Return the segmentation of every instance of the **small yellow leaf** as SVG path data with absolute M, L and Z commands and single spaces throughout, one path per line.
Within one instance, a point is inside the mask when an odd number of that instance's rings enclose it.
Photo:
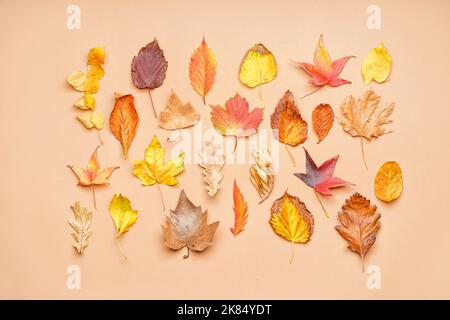
M 402 172 L 400 167 L 397 162 L 393 161 L 389 161 L 384 163 L 380 168 L 376 175 L 374 183 L 375 195 L 381 200 L 386 202 L 390 202 L 400 197 L 403 187 Z
M 76 71 L 72 73 L 67 77 L 67 81 L 75 90 L 83 92 L 85 90 L 85 86 L 87 79 L 87 77 L 85 73 L 81 71 Z
M 103 129 L 104 123 L 105 122 L 104 115 L 100 112 L 95 111 L 93 112 L 85 112 L 81 113 L 76 116 L 78 120 L 82 123 L 85 128 L 90 129 L 94 127 L 99 130 Z
M 116 236 L 118 237 L 123 234 L 127 232 L 133 226 L 137 220 L 137 215 L 138 211 L 132 209 L 130 200 L 124 196 L 120 194 L 115 194 L 112 199 L 109 206 L 109 211 L 112 218 L 114 222 L 116 229 Z
M 105 52 L 105 51 L 103 47 L 96 47 L 90 49 L 88 55 L 88 60 L 87 64 L 90 65 L 100 65 L 104 64 Z
M 383 44 L 381 43 L 378 47 L 374 48 L 369 52 L 364 61 L 362 65 L 362 74 L 366 85 L 370 83 L 373 80 L 380 84 L 385 81 L 389 76 L 391 69 L 391 58 L 389 54 Z

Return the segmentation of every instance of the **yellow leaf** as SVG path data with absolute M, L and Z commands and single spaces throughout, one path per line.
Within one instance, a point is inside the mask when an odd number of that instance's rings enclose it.
M 103 129 L 104 123 L 105 122 L 104 115 L 100 112 L 95 111 L 93 112 L 84 112 L 77 115 L 77 119 L 82 123 L 85 128 L 90 129 L 94 127 L 99 130 Z
M 370 83 L 373 80 L 379 83 L 385 82 L 389 76 L 391 69 L 391 58 L 389 54 L 383 44 L 381 43 L 378 47 L 374 48 L 369 52 L 364 61 L 362 65 L 362 73 L 364 81 L 366 85 Z
M 116 229 L 116 236 L 118 237 L 123 234 L 127 232 L 133 226 L 137 220 L 137 215 L 138 211 L 132 209 L 130 200 L 124 196 L 120 194 L 115 194 L 112 199 L 109 206 L 109 211 L 112 218 L 114 222 Z
M 245 85 L 251 88 L 267 83 L 271 81 L 276 77 L 277 73 L 277 65 L 274 57 L 272 53 L 262 44 L 257 44 L 248 51 L 243 60 L 240 67 L 239 77 L 241 82 Z
M 400 167 L 397 162 L 393 161 L 389 161 L 384 163 L 380 168 L 376 175 L 374 183 L 375 195 L 381 200 L 386 202 L 390 202 L 400 197 L 403 187 L 402 172 Z
M 67 82 L 76 90 L 81 92 L 85 90 L 85 86 L 87 79 L 86 75 L 84 72 L 80 71 L 76 71 L 72 73 L 67 77 Z
M 88 55 L 88 60 L 87 64 L 90 65 L 100 65 L 104 64 L 105 52 L 105 51 L 103 47 L 96 47 L 90 49 Z

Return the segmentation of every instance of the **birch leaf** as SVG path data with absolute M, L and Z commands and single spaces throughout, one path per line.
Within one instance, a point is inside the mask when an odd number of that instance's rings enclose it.
M 251 165 L 250 169 L 250 173 L 251 181 L 258 193 L 260 198 L 260 203 L 267 199 L 273 189 L 275 176 L 273 169 L 271 156 L 269 151 L 266 149 L 262 150 L 253 150 L 253 156 L 255 159 L 255 163 Z
M 225 158 L 221 149 L 220 144 L 215 144 L 213 139 L 206 141 L 201 153 L 199 153 L 200 160 L 198 165 L 203 168 L 202 173 L 204 177 L 203 181 L 206 183 L 206 189 L 210 197 L 214 197 L 220 187 L 220 184 L 223 178 L 221 171 L 225 163 Z
M 378 171 L 375 178 L 374 184 L 375 194 L 377 197 L 379 199 L 386 202 L 390 202 L 395 200 L 400 197 L 403 188 L 403 184 L 402 173 L 401 169 L 397 162 L 393 161 L 388 161 L 383 164 Z
M 85 249 L 89 244 L 88 240 L 93 233 L 91 230 L 92 214 L 86 208 L 82 208 L 78 200 L 74 205 L 70 207 L 73 213 L 73 217 L 69 218 L 68 222 L 73 230 L 71 234 L 75 241 L 74 246 L 79 254 L 83 254 Z
M 189 103 L 183 104 L 177 95 L 172 91 L 169 99 L 165 109 L 160 113 L 159 120 L 159 126 L 164 129 L 169 130 L 173 130 L 185 128 L 192 126 L 200 119 L 200 115 L 196 112 L 193 106 Z
M 377 47 L 372 49 L 367 55 L 363 62 L 362 67 L 362 73 L 365 84 L 368 85 L 373 80 L 378 83 L 382 83 L 388 79 L 391 69 L 391 58 L 387 50 L 382 43 Z
M 328 104 L 321 104 L 316 106 L 312 113 L 312 122 L 314 131 L 318 137 L 318 145 L 327 136 L 329 132 L 333 125 L 334 119 L 334 113 L 332 107 Z
M 248 213 L 247 215 L 248 207 L 247 203 L 245 200 L 242 193 L 237 185 L 236 180 L 234 180 L 233 191 L 233 201 L 234 205 L 233 209 L 234 213 L 234 227 L 231 227 L 230 230 L 234 236 L 236 236 L 243 231 L 248 219 Z

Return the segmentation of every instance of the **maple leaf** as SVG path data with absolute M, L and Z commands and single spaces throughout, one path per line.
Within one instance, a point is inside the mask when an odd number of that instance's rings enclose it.
M 381 200 L 386 202 L 390 202 L 400 197 L 403 188 L 403 184 L 402 173 L 401 169 L 397 162 L 393 161 L 388 161 L 383 164 L 378 171 L 375 177 L 374 182 L 374 188 L 376 197 Z
M 133 58 L 131 66 L 131 74 L 134 85 L 140 89 L 148 89 L 149 94 L 155 118 L 157 118 L 156 110 L 152 98 L 151 91 L 161 86 L 166 78 L 166 72 L 168 67 L 168 63 L 165 58 L 163 50 L 160 49 L 158 42 L 156 39 L 139 50 L 138 55 Z
M 376 95 L 374 91 L 370 89 L 361 96 L 357 103 L 352 95 L 348 96 L 341 104 L 340 109 L 343 117 L 338 120 L 344 131 L 354 137 L 360 137 L 361 152 L 366 169 L 367 167 L 363 144 L 363 138 L 364 138 L 370 141 L 392 131 L 386 129 L 383 127 L 391 122 L 389 118 L 395 107 L 395 103 L 391 103 L 384 106 L 380 105 L 381 96 Z
M 196 251 L 202 251 L 211 245 L 216 230 L 219 224 L 219 221 L 209 224 L 207 224 L 207 211 L 202 212 L 201 206 L 195 206 L 188 198 L 183 189 L 180 193 L 178 202 L 175 210 L 170 210 L 170 215 L 166 217 L 165 221 L 162 226 L 166 246 L 173 250 L 178 250 L 184 247 L 187 247 L 187 254 L 183 256 L 184 259 L 188 258 L 190 253 L 190 249 Z
M 295 159 L 287 147 L 287 145 L 296 146 L 305 142 L 308 136 L 308 126 L 306 121 L 304 121 L 295 103 L 294 97 L 291 91 L 288 90 L 279 101 L 271 117 L 271 128 L 275 130 L 274 133 L 277 139 L 284 144 L 286 150 L 294 166 L 295 166 Z
M 275 200 L 271 208 L 271 216 L 269 222 L 274 232 L 279 236 L 291 242 L 291 249 L 289 263 L 292 263 L 294 256 L 294 243 L 307 243 L 310 239 L 313 233 L 314 227 L 314 219 L 311 213 L 300 199 L 285 192 L 283 196 Z
M 234 226 L 230 228 L 230 232 L 231 231 L 235 237 L 236 236 L 243 231 L 248 219 L 248 213 L 247 215 L 248 206 L 237 184 L 235 179 L 234 181 L 233 190 L 233 199 L 234 205 L 233 209 L 235 217 Z
M 312 113 L 312 119 L 313 127 L 314 131 L 318 137 L 318 145 L 327 136 L 329 132 L 333 125 L 334 119 L 334 114 L 333 110 L 329 104 L 321 104 L 316 106 Z
M 164 163 L 165 150 L 161 145 L 156 136 L 154 136 L 150 144 L 145 151 L 145 156 L 144 160 L 137 160 L 133 161 L 134 166 L 133 169 L 133 173 L 141 182 L 145 186 L 157 185 L 160 193 L 163 208 L 165 211 L 165 206 L 161 190 L 158 184 L 162 184 L 170 186 L 176 185 L 177 181 L 175 177 L 184 171 L 184 152 L 180 153 L 177 158 Z
M 375 205 L 370 205 L 370 201 L 358 193 L 354 193 L 350 198 L 346 200 L 341 210 L 338 214 L 339 225 L 335 227 L 336 230 L 342 238 L 346 240 L 348 244 L 348 249 L 360 255 L 362 262 L 362 271 L 364 272 L 364 267 L 365 257 L 376 240 L 376 235 L 381 226 L 380 221 L 381 215 L 376 212 L 377 208 Z
M 268 198 L 274 186 L 274 182 L 275 176 L 272 164 L 272 161 L 270 153 L 267 149 L 262 150 L 254 150 L 253 155 L 255 159 L 255 163 L 250 166 L 250 171 L 251 181 L 253 185 L 256 189 L 261 199 L 259 203 L 261 203 Z
M 204 177 L 204 181 L 206 184 L 206 188 L 209 196 L 212 197 L 216 194 L 220 187 L 220 183 L 223 179 L 223 175 L 221 171 L 225 163 L 225 158 L 221 149 L 221 144 L 215 144 L 213 138 L 206 141 L 201 153 L 199 152 L 200 161 L 199 162 L 199 166 L 203 168 L 202 173 Z
M 323 42 L 323 36 L 321 34 L 315 51 L 313 64 L 307 63 L 300 63 L 296 62 L 296 64 L 308 74 L 311 78 L 309 82 L 315 86 L 321 87 L 325 85 L 336 87 L 345 84 L 350 84 L 350 81 L 340 78 L 339 77 L 348 60 L 355 57 L 353 56 L 347 56 L 334 61 L 333 62 Z
M 92 187 L 93 198 L 95 210 L 96 208 L 97 210 L 95 194 L 95 190 L 94 185 L 100 185 L 109 184 L 109 178 L 115 170 L 120 167 L 108 167 L 101 170 L 99 164 L 97 157 L 97 151 L 100 146 L 97 146 L 95 150 L 91 156 L 89 161 L 87 165 L 87 169 L 84 169 L 78 166 L 69 165 L 68 167 L 72 170 L 78 179 L 79 182 L 78 185 L 86 187 Z
M 90 228 L 92 220 L 92 213 L 85 208 L 81 207 L 78 200 L 73 206 L 70 206 L 74 216 L 73 218 L 69 218 L 68 222 L 73 230 L 71 234 L 75 241 L 74 246 L 79 254 L 83 254 L 85 249 L 89 244 L 88 240 L 93 233 Z
M 125 159 L 127 159 L 128 153 L 129 148 L 131 144 L 135 137 L 138 125 L 139 119 L 137 112 L 134 105 L 134 98 L 131 94 L 125 95 L 116 94 L 114 107 L 110 115 L 109 121 L 111 130 L 116 139 L 121 143 L 122 148 Z
M 207 46 L 204 36 L 201 44 L 194 52 L 191 58 L 189 68 L 189 76 L 191 84 L 194 90 L 202 97 L 203 103 L 205 106 L 205 97 L 211 89 L 214 83 L 214 79 L 216 74 L 217 62 L 216 57 L 212 50 Z
M 247 137 L 256 133 L 259 126 L 263 119 L 263 108 L 254 108 L 250 113 L 248 103 L 245 98 L 241 97 L 237 92 L 235 96 L 227 100 L 225 107 L 211 105 L 211 118 L 214 128 L 223 136 L 235 136 L 235 145 L 234 150 L 236 149 L 238 137 Z
M 306 173 L 295 173 L 293 174 L 305 183 L 305 184 L 314 189 L 318 200 L 320 203 L 327 217 L 329 218 L 328 214 L 317 193 L 328 196 L 332 196 L 330 189 L 340 187 L 351 183 L 341 179 L 333 176 L 336 164 L 339 157 L 340 156 L 336 156 L 326 161 L 319 167 L 317 166 L 306 149 L 304 147 L 306 162 Z

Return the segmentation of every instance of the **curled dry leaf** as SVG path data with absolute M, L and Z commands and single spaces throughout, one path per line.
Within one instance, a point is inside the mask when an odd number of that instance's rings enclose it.
M 172 250 L 178 250 L 185 247 L 187 248 L 187 254 L 183 256 L 186 260 L 189 256 L 190 249 L 196 251 L 202 251 L 211 245 L 214 235 L 219 224 L 219 221 L 207 225 L 207 211 L 202 212 L 201 206 L 195 206 L 188 198 L 183 189 L 180 193 L 178 202 L 175 210 L 170 210 L 170 215 L 166 217 L 165 221 L 162 226 L 165 240 L 165 245 Z
M 384 106 L 380 105 L 381 98 L 372 90 L 369 90 L 362 95 L 356 103 L 354 96 L 349 95 L 343 102 L 340 107 L 342 115 L 339 121 L 344 131 L 354 137 L 360 137 L 361 150 L 365 166 L 367 167 L 363 145 L 363 138 L 364 138 L 370 141 L 383 135 L 391 132 L 383 127 L 391 122 L 389 118 L 394 110 L 395 106 L 395 103 L 391 103 Z
M 294 256 L 294 243 L 305 243 L 309 241 L 313 233 L 314 227 L 314 220 L 313 216 L 302 201 L 300 201 L 298 197 L 293 196 L 285 192 L 283 196 L 275 200 L 271 208 L 271 217 L 269 222 L 274 232 L 279 236 L 291 242 L 291 249 L 289 262 L 292 263 Z
M 83 254 L 85 249 L 89 244 L 88 240 L 93 233 L 91 230 L 92 214 L 85 208 L 81 207 L 78 200 L 74 205 L 70 207 L 73 213 L 73 217 L 69 218 L 68 222 L 73 230 L 71 234 L 75 241 L 74 246 L 79 254 Z
M 234 180 L 233 191 L 233 201 L 234 205 L 233 209 L 234 213 L 234 227 L 231 227 L 230 230 L 234 236 L 236 236 L 243 231 L 248 219 L 248 213 L 247 215 L 248 207 L 247 203 L 245 200 L 242 193 L 237 185 L 236 180 Z
M 389 76 L 391 69 L 391 57 L 382 43 L 377 47 L 372 49 L 367 55 L 363 62 L 362 67 L 362 73 L 365 84 L 369 84 L 373 80 L 379 83 L 386 81 Z
M 138 125 L 139 119 L 137 112 L 134 105 L 134 98 L 131 94 L 125 95 L 120 95 L 116 94 L 115 103 L 114 107 L 110 115 L 109 121 L 111 130 L 116 139 L 121 143 L 122 148 L 125 159 L 127 159 L 128 153 L 129 148 L 131 144 L 135 137 Z
M 175 92 L 172 91 L 167 104 L 164 111 L 161 112 L 159 118 L 159 126 L 164 129 L 169 130 L 175 130 L 189 127 L 194 125 L 200 118 L 200 116 L 195 110 L 191 103 L 183 104 Z
M 273 54 L 262 44 L 256 44 L 255 46 L 248 50 L 240 66 L 239 77 L 241 82 L 248 87 L 253 88 L 257 86 L 259 87 L 259 96 L 262 100 L 262 94 L 261 85 L 272 81 L 277 76 L 277 65 Z
M 275 176 L 272 164 L 272 159 L 270 153 L 267 149 L 262 150 L 254 150 L 253 155 L 256 162 L 250 166 L 250 173 L 251 181 L 258 193 L 260 198 L 260 203 L 267 199 L 273 189 Z
M 191 58 L 189 68 L 189 76 L 191 84 L 193 88 L 202 98 L 204 105 L 205 103 L 205 98 L 213 86 L 216 73 L 217 62 L 216 57 L 212 49 L 207 46 L 206 42 L 204 36 L 201 44 L 194 52 Z
M 400 197 L 403 188 L 403 184 L 402 173 L 401 169 L 397 162 L 393 161 L 388 161 L 383 164 L 378 171 L 375 178 L 374 184 L 375 194 L 377 197 L 379 199 L 386 202 L 390 202 Z
M 314 131 L 318 138 L 318 145 L 328 134 L 333 125 L 334 119 L 334 113 L 332 107 L 328 104 L 321 104 L 316 106 L 312 113 L 312 122 Z
M 199 153 L 200 160 L 198 165 L 203 168 L 202 173 L 204 177 L 204 181 L 206 184 L 206 189 L 210 197 L 214 197 L 220 187 L 220 184 L 223 178 L 221 171 L 225 163 L 225 158 L 222 151 L 220 144 L 215 144 L 213 139 L 206 141 L 201 153 Z
M 298 108 L 295 103 L 293 94 L 289 89 L 279 101 L 271 117 L 271 126 L 277 139 L 284 144 L 287 152 L 294 166 L 295 166 L 295 161 L 293 156 L 287 147 L 287 145 L 296 146 L 305 142 L 308 136 L 308 127 L 307 122 L 303 120 Z
M 140 89 L 148 89 L 151 102 L 155 118 L 157 118 L 156 110 L 152 99 L 151 90 L 158 88 L 162 85 L 166 77 L 166 72 L 168 67 L 168 63 L 165 58 L 164 53 L 160 48 L 157 40 L 156 39 L 139 50 L 138 55 L 133 58 L 131 66 L 131 74 L 134 85 Z
M 381 215 L 376 212 L 377 208 L 375 205 L 371 205 L 369 200 L 358 193 L 355 193 L 348 199 L 346 201 L 338 215 L 339 225 L 335 227 L 340 236 L 347 241 L 349 249 L 359 255 L 362 261 L 362 270 L 364 273 L 364 263 L 365 257 L 376 240 L 376 235 L 381 226 L 380 219 Z

